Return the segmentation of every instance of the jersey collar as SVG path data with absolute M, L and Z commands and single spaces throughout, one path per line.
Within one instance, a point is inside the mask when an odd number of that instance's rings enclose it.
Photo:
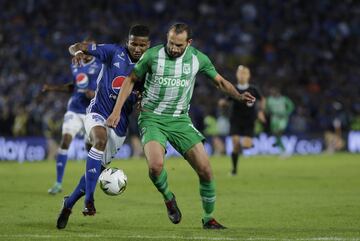
M 84 67 L 91 64 L 95 61 L 95 57 L 93 57 L 90 61 L 86 63 L 82 60 L 81 61 L 81 65 Z
M 249 88 L 249 84 L 238 84 L 236 85 L 239 90 L 244 90 Z

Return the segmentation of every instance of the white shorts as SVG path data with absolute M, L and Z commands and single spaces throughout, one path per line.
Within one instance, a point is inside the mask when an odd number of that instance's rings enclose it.
M 106 126 L 105 124 L 106 120 L 100 114 L 96 113 L 88 113 L 85 117 L 85 129 L 87 136 L 90 136 L 90 132 L 93 127 L 97 126 L 101 126 L 105 128 L 106 128 L 108 137 L 106 146 L 102 162 L 103 166 L 105 166 L 109 164 L 116 154 L 117 153 L 124 142 L 126 137 L 121 137 L 117 135 L 113 129 Z
M 64 116 L 64 119 L 62 127 L 62 134 L 70 134 L 72 137 L 73 139 L 77 134 L 84 135 L 85 133 L 85 114 L 81 114 L 70 111 L 67 111 Z M 87 139 L 86 136 L 85 139 Z

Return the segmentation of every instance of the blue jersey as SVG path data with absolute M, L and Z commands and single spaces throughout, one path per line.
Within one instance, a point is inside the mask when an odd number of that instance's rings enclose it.
M 86 90 L 91 90 L 96 91 L 96 81 L 98 76 L 101 69 L 102 63 L 94 57 L 89 63 L 83 63 L 79 66 L 71 65 L 71 68 L 74 81 L 74 91 L 68 103 L 68 110 L 77 113 L 82 114 L 86 114 L 86 109 L 90 103 L 90 99 L 85 96 Z
M 121 46 L 112 44 L 92 44 L 88 46 L 88 52 L 102 62 L 103 66 L 99 75 L 95 97 L 91 100 L 91 104 L 89 105 L 88 112 L 94 112 L 99 114 L 106 119 L 112 112 L 116 102 L 117 97 L 124 80 L 131 72 L 135 65 L 131 60 L 127 49 Z M 125 136 L 129 122 L 129 116 L 132 112 L 133 106 L 136 102 L 136 95 L 132 93 L 124 104 L 123 108 L 122 108 L 120 121 L 115 130 L 116 134 L 120 136 Z

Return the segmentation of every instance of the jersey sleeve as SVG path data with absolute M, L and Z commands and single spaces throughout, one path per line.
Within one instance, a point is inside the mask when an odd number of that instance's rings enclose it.
M 285 97 L 285 103 L 287 107 L 287 114 L 289 115 L 294 111 L 295 107 L 294 102 L 293 104 L 292 100 L 287 97 Z
M 199 72 L 203 73 L 207 76 L 212 79 L 214 79 L 217 74 L 218 74 L 214 66 L 209 58 L 205 54 L 201 53 L 200 52 L 198 56 L 199 62 Z
M 89 43 L 87 52 L 91 55 L 95 57 L 104 63 L 110 63 L 117 49 L 115 44 L 90 44 Z
M 151 55 L 151 50 L 147 50 L 142 56 L 136 64 L 133 70 L 133 71 L 135 74 L 139 79 L 143 79 L 144 78 L 146 73 L 150 71 L 151 63 L 151 59 L 152 53 Z

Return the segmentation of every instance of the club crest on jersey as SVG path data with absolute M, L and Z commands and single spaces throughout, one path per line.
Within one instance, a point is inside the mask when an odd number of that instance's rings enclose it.
M 183 66 L 183 73 L 185 74 L 189 74 L 191 70 L 190 68 L 190 64 L 184 63 Z
M 91 74 L 94 74 L 95 72 L 95 68 L 89 68 L 89 72 L 87 73 Z
M 89 81 L 88 76 L 84 73 L 80 73 L 76 75 L 76 86 L 79 88 L 86 88 L 88 85 Z
M 121 87 L 126 77 L 124 76 L 117 76 L 117 77 L 113 79 L 112 84 L 112 90 L 117 94 L 118 94 Z
M 99 115 L 93 115 L 91 116 L 94 121 L 100 123 L 104 123 L 105 121 L 103 117 Z

